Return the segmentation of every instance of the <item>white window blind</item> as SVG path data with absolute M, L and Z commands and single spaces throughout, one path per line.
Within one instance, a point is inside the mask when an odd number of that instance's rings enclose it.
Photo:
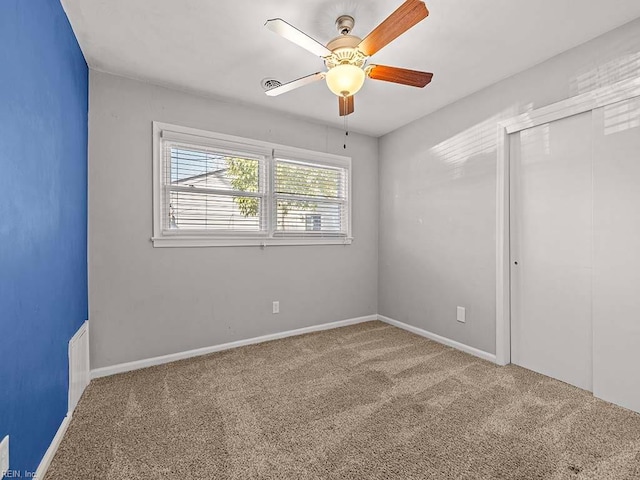
M 338 236 L 347 234 L 347 169 L 338 167 L 330 167 L 317 164 L 299 162 L 291 160 L 275 159 L 275 195 L 276 231 L 283 234 L 313 236 Z
M 154 122 L 154 219 L 154 246 L 260 245 L 275 244 L 332 243 L 350 243 L 350 158 L 280 146 Z
M 256 232 L 266 231 L 266 223 L 264 219 L 264 158 L 257 158 L 238 152 L 226 152 L 221 149 L 215 149 L 181 143 L 164 142 L 164 195 L 163 230 L 181 231 Z

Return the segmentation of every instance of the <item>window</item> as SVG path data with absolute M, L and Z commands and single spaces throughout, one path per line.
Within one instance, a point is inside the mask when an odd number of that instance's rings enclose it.
M 351 243 L 350 214 L 350 158 L 304 150 L 154 122 L 154 246 L 190 246 L 298 244 L 340 244 Z

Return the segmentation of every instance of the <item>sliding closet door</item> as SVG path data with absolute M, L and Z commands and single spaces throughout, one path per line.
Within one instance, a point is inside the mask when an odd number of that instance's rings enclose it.
M 511 290 L 512 362 L 524 367 L 588 390 L 592 390 L 592 328 L 591 324 L 592 276 L 592 112 L 587 112 L 510 135 L 511 195 Z
M 594 290 L 593 313 L 594 335 L 594 395 L 640 412 L 640 99 L 631 100 L 607 106 L 594 111 Z

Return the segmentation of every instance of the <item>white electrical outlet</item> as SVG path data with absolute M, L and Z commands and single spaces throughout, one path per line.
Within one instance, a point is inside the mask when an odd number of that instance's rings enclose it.
M 9 437 L 7 434 L 0 444 L 0 479 L 9 471 Z
M 279 303 L 279 301 L 273 301 L 273 314 L 278 314 L 280 310 Z
M 457 309 L 457 321 L 463 323 L 467 322 L 466 321 L 466 309 L 463 307 L 458 306 Z

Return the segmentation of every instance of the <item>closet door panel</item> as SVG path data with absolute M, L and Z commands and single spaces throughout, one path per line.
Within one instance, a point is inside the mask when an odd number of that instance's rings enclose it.
M 636 98 L 598 109 L 593 112 L 594 172 L 594 211 L 593 216 L 594 228 L 593 362 L 594 394 L 598 397 L 640 412 L 640 99 Z
M 592 127 L 591 111 L 523 131 L 511 136 L 511 250 L 512 362 L 524 367 L 588 390 L 592 389 L 591 289 L 592 275 L 592 148 L 590 140 Z

